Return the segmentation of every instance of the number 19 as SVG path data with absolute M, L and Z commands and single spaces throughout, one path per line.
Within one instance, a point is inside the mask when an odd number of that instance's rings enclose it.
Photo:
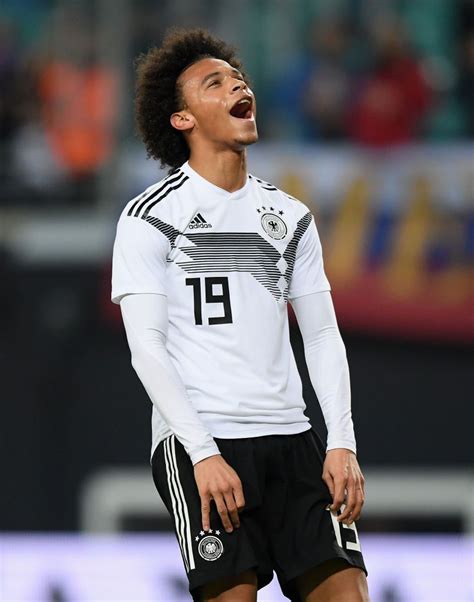
M 232 313 L 230 299 L 228 277 L 204 277 L 205 287 L 205 303 L 221 303 L 223 306 L 224 315 L 217 317 L 209 317 L 208 320 L 209 325 L 232 323 Z M 185 282 L 187 286 L 193 286 L 194 311 L 195 325 L 203 325 L 202 310 L 202 290 L 200 278 L 187 278 Z M 216 294 L 213 289 L 214 285 L 220 285 L 222 288 L 222 294 Z

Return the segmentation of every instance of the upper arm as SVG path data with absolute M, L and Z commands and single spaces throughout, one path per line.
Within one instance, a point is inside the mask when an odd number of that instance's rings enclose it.
M 330 291 L 321 291 L 323 292 L 310 294 L 295 298 L 291 303 L 304 341 L 314 340 L 322 333 L 332 329 L 338 332 L 337 321 Z
M 296 252 L 295 263 L 289 287 L 289 300 L 306 295 L 331 290 L 329 282 L 325 274 L 323 261 L 322 248 L 313 216 L 298 245 Z
M 167 257 L 169 250 L 169 241 L 161 232 L 142 220 L 132 217 L 124 216 L 119 221 L 113 251 L 112 282 L 112 299 L 113 303 L 119 303 L 123 296 L 128 294 L 147 293 L 166 295 L 166 279 Z
M 120 305 L 122 315 L 126 331 L 128 335 L 135 334 L 140 343 L 151 343 L 156 344 L 157 341 L 164 344 L 166 341 L 168 326 L 168 301 L 166 296 L 159 294 L 126 294 L 121 298 Z

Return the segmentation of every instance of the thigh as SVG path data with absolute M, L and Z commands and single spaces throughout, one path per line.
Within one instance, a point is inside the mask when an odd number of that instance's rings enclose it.
M 265 571 L 261 574 L 263 564 L 255 547 L 253 533 L 259 527 L 253 521 L 253 516 L 241 516 L 241 527 L 227 534 L 222 526 L 221 520 L 213 503 L 210 518 L 211 528 L 206 532 L 202 530 L 201 503 L 194 477 L 194 470 L 191 462 L 183 447 L 173 435 L 160 443 L 153 456 L 152 467 L 154 482 L 172 518 L 184 565 L 189 582 L 189 589 L 197 601 L 200 596 L 199 592 L 203 586 L 242 574 L 252 569 L 259 573 L 259 583 L 266 584 L 270 579 Z
M 251 570 L 236 576 L 225 578 L 213 583 L 207 585 L 200 589 L 200 600 L 203 602 L 256 602 L 257 598 L 257 587 L 258 581 L 255 571 Z
M 321 565 L 308 571 L 296 579 L 296 586 L 301 600 L 305 602 L 339 602 L 343 600 L 346 602 L 369 602 L 369 597 L 366 577 L 363 571 L 359 568 L 354 567 L 348 564 L 345 560 L 339 559 L 334 559 L 325 562 Z
M 296 578 L 330 560 L 341 559 L 349 565 L 366 571 L 355 523 L 349 527 L 337 522 L 337 516 L 327 508 L 333 502 L 328 489 L 322 478 L 322 472 L 324 457 L 324 449 L 314 433 L 310 430 L 298 435 L 292 435 L 283 442 L 280 453 L 274 453 L 274 478 L 270 480 L 265 501 L 266 513 L 268 517 L 267 528 L 271 542 L 271 548 L 275 563 L 275 568 L 283 593 L 292 600 L 300 599 L 296 586 Z

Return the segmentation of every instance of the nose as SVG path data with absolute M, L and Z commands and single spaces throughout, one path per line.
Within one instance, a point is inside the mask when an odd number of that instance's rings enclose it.
M 246 86 L 245 82 L 241 80 L 237 80 L 232 87 L 232 92 L 237 92 L 237 91 L 242 89 Z

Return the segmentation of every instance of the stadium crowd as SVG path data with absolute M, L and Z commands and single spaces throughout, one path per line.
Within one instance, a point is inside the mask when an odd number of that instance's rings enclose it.
M 421 140 L 456 141 L 474 138 L 474 2 L 462 0 L 453 4 L 433 2 L 434 16 L 418 30 L 416 18 L 398 2 L 388 3 L 393 10 L 368 16 L 363 2 L 351 3 L 360 8 L 353 13 L 325 13 L 306 20 L 301 45 L 283 53 L 284 61 L 265 57 L 263 71 L 246 58 L 259 100 L 259 126 L 262 139 L 289 142 L 340 142 L 383 148 Z M 0 7 L 0 151 L 0 206 L 95 203 L 97 174 L 111 160 L 121 131 L 125 142 L 134 144 L 129 107 L 120 100 L 120 65 L 108 64 L 101 52 L 100 28 L 94 26 L 93 3 L 64 4 L 43 0 L 21 0 L 14 8 Z M 141 0 L 142 10 L 134 12 L 127 36 L 130 56 L 128 77 L 131 82 L 133 56 L 161 37 L 173 12 L 164 10 L 170 2 Z M 213 1 L 208 0 L 199 16 L 212 14 Z

